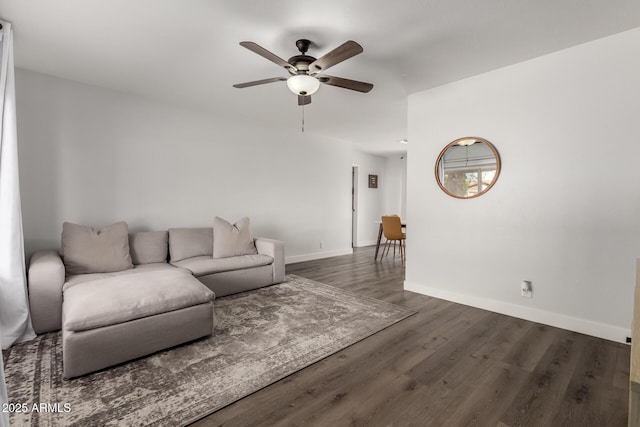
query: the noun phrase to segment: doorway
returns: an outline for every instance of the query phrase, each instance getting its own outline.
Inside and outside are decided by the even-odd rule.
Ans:
[[[358,173],[359,165],[352,165],[352,207],[351,205],[352,213],[352,242],[351,244],[352,248],[357,247],[357,229],[358,207]]]

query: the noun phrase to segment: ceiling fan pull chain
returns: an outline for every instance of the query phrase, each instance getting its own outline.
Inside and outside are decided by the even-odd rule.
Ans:
[[[304,132],[304,123],[305,125],[304,118],[304,105],[302,105],[302,125],[301,130],[303,134]]]

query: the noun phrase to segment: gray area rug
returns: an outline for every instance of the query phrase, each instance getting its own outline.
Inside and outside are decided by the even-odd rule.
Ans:
[[[57,426],[133,426],[150,425],[167,426],[186,425],[371,335],[413,314],[404,308],[378,300],[352,294],[331,286],[296,276],[288,276],[284,283],[219,299],[215,303],[217,325],[212,336],[102,371],[72,380],[63,380],[60,332],[45,334],[32,341],[16,345],[3,354],[10,403],[14,405],[11,415],[12,425]]]

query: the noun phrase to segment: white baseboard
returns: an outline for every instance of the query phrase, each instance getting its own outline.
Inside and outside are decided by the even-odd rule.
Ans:
[[[423,285],[415,282],[405,281],[404,286],[405,290],[478,308],[560,328],[613,341],[625,343],[627,337],[631,337],[631,330],[624,328],[558,313],[497,300],[452,292]]]
[[[378,240],[367,240],[365,241],[360,241],[356,242],[356,247],[361,247],[372,246],[376,245],[377,241]]]
[[[354,254],[352,248],[347,249],[337,250],[331,251],[317,252],[308,254],[285,257],[285,264],[289,264],[307,261],[318,259],[327,258],[337,256]]]

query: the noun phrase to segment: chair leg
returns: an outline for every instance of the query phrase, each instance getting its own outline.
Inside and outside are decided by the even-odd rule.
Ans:
[[[382,258],[385,256],[385,249],[387,252],[387,256],[388,254],[389,240],[386,241],[381,254],[380,259],[382,262]]]
[[[406,252],[406,245],[405,247],[404,242],[401,238],[400,240],[387,240],[383,245],[382,250],[380,254],[380,262],[386,256],[388,256],[393,243],[394,253],[394,259],[396,255],[396,245],[398,245],[398,251],[402,261],[403,265],[405,260]]]

